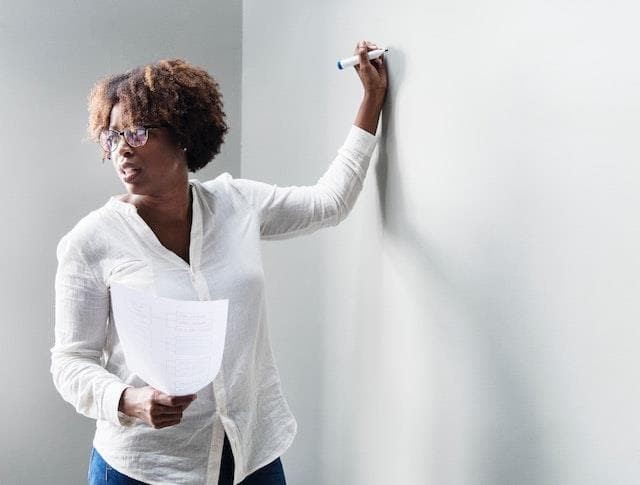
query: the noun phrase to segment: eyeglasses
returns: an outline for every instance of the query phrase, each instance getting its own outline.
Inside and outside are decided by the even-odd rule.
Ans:
[[[127,144],[132,147],[139,147],[144,145],[148,139],[148,133],[150,129],[154,129],[161,128],[161,126],[136,126],[134,127],[128,128],[121,132],[111,129],[104,130],[100,133],[99,140],[101,147],[108,153],[115,151],[120,141],[120,137],[123,136]]]

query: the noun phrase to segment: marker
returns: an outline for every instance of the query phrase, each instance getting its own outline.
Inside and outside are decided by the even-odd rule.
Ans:
[[[356,65],[360,63],[360,59],[359,55],[355,55],[355,56],[336,61],[338,69],[344,69],[344,68]],[[373,50],[368,52],[368,56],[369,60],[375,59],[381,56],[386,52],[388,52],[388,48],[383,49],[379,49]]]

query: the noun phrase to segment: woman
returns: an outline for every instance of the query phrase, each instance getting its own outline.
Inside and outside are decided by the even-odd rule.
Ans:
[[[89,483],[210,484],[285,484],[280,457],[292,442],[298,426],[283,396],[265,321],[264,282],[260,253],[260,239],[280,239],[308,233],[340,222],[348,214],[360,191],[375,143],[374,135],[387,88],[387,75],[382,57],[369,62],[367,52],[378,47],[364,40],[355,48],[361,63],[356,68],[365,92],[353,127],[334,161],[315,186],[282,187],[231,177],[227,172],[203,184],[187,175],[203,167],[218,153],[227,129],[217,83],[203,70],[179,60],[160,61],[96,83],[89,98],[89,133],[111,160],[128,193],[111,197],[103,207],[87,215],[58,243],[56,285],[56,327],[51,369],[57,391],[81,413],[98,421],[89,466]],[[193,396],[170,396],[151,387],[128,369],[111,314],[109,288],[114,281],[155,295],[186,300],[229,300],[226,340],[221,368],[214,381]]]

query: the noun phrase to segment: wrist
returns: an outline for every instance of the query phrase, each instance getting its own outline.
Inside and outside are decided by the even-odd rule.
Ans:
[[[130,393],[133,387],[125,388],[120,397],[118,408],[118,411],[128,416],[132,416],[130,406]]]
[[[381,110],[385,100],[386,90],[369,90],[364,92],[363,98],[362,102],[368,104],[372,105],[376,107]]]
[[[370,93],[366,93],[362,101],[354,123],[358,127],[370,133],[370,134],[375,135],[381,110],[384,102],[384,97],[381,98],[379,95],[374,95]]]

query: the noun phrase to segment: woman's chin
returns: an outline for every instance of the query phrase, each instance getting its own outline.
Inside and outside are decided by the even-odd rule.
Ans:
[[[148,184],[146,183],[145,178],[142,174],[138,173],[134,173],[128,176],[121,176],[120,178],[122,183],[126,190],[130,193],[140,193],[140,191],[144,191]]]

